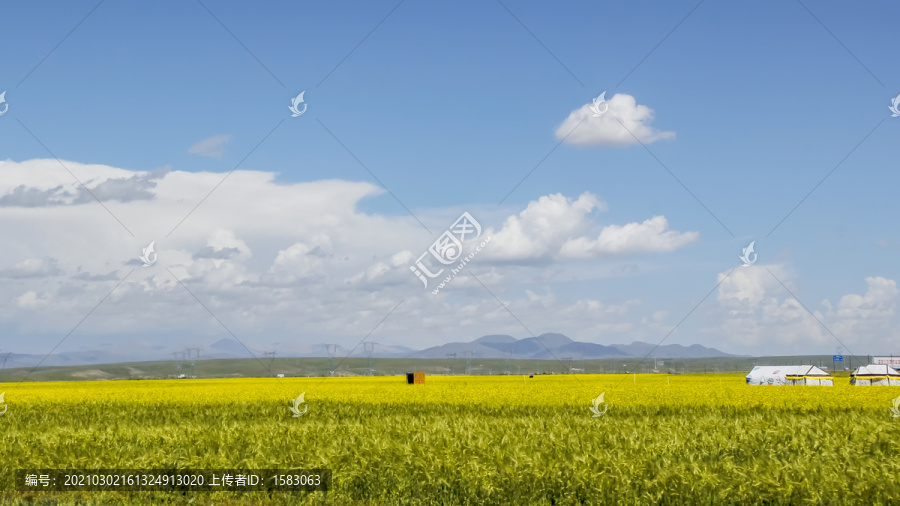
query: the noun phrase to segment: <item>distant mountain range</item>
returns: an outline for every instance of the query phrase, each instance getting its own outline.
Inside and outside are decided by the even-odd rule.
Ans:
[[[648,343],[637,341],[627,345],[623,344],[602,345],[594,343],[574,341],[563,334],[547,333],[536,337],[517,339],[508,335],[487,335],[470,342],[450,343],[411,353],[408,358],[445,358],[449,355],[463,357],[468,353],[477,358],[543,359],[599,359],[620,357],[627,358],[651,356],[662,359],[685,358],[736,357],[713,348],[708,348],[697,344],[686,347],[678,344],[658,346]]]
[[[676,344],[660,346],[638,341],[628,344],[603,345],[592,343],[575,341],[562,334],[548,333],[539,336],[520,339],[507,335],[487,335],[470,342],[454,342],[421,350],[417,350],[403,346],[391,346],[375,343],[371,352],[372,358],[408,358],[441,359],[454,356],[463,358],[470,353],[473,358],[497,358],[555,360],[569,359],[641,358],[648,356],[661,359],[686,358],[738,357],[718,350],[695,344],[687,347]],[[42,355],[10,353],[5,364],[6,368],[43,366],[73,366],[109,363],[174,360],[173,352],[178,353],[184,350],[150,349],[136,345],[133,353],[125,352],[120,345],[116,353],[100,350],[88,350],[58,353],[46,357]],[[327,357],[331,355],[338,357],[366,357],[370,353],[363,344],[353,350],[340,346],[330,349],[328,344],[309,345],[290,343],[279,343],[266,350],[250,348],[255,356],[263,357],[265,352],[276,351],[278,357]],[[243,345],[232,339],[222,339],[200,348],[199,359],[250,358],[250,354]],[[178,356],[182,361],[187,356]]]

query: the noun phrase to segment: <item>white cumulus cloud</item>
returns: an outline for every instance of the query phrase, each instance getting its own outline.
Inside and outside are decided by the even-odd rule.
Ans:
[[[573,111],[569,115],[556,130],[555,134],[557,138],[570,144],[588,146],[627,146],[639,142],[647,144],[660,140],[674,138],[676,133],[657,130],[650,126],[654,116],[654,111],[645,105],[638,105],[634,97],[626,94],[616,94],[607,101],[608,110],[597,118],[591,109],[592,103],[588,103]]]
[[[230,141],[232,137],[232,135],[222,134],[220,135],[215,135],[200,141],[194,145],[189,149],[189,153],[194,154],[211,157],[221,157],[224,153],[225,144]]]
[[[826,300],[822,302],[826,309],[825,314],[830,329],[843,340],[848,340],[848,344],[863,341],[877,343],[883,346],[885,350],[894,348],[897,343],[895,339],[900,336],[900,329],[891,326],[897,311],[898,293],[896,281],[880,277],[866,277],[867,289],[865,295],[851,294],[844,295],[835,306]]]
[[[868,289],[864,295],[852,294],[843,295],[836,305],[825,299],[818,305],[796,299],[791,292],[801,297],[789,271],[781,265],[754,266],[736,268],[730,276],[719,274],[720,282],[717,297],[719,304],[721,323],[719,330],[732,344],[771,350],[775,352],[802,352],[810,346],[849,346],[848,352],[864,354],[877,352],[880,346],[890,350],[900,335],[900,328],[894,322],[898,295],[896,282],[882,277],[866,277]],[[784,290],[783,281],[790,291]]]
[[[555,258],[559,259],[570,258],[586,259],[615,255],[626,255],[647,252],[666,252],[675,250],[696,240],[699,232],[680,232],[668,230],[668,223],[664,216],[657,216],[640,223],[629,223],[625,225],[609,225],[601,229],[595,239],[588,234],[596,225],[591,216],[592,211],[607,211],[607,205],[592,194],[586,192],[574,200],[561,194],[548,195],[531,202],[524,211],[507,219],[499,231],[490,230],[493,240],[485,256],[501,260],[526,260]]]
[[[565,242],[560,249],[560,256],[574,258],[592,258],[607,255],[624,255],[645,252],[666,252],[673,251],[696,240],[699,232],[686,232],[682,233],[668,229],[668,222],[664,216],[656,216],[641,223],[629,223],[623,226],[615,225],[610,225],[604,228],[596,239],[590,239],[586,237],[573,238]]]
[[[554,280],[568,278],[565,271],[622,269],[619,275],[643,273],[652,284],[651,272],[630,267],[637,259],[617,267],[583,259],[675,250],[697,240],[697,232],[672,231],[662,215],[619,224],[601,223],[608,206],[593,194],[542,196],[521,209],[480,221],[490,243],[440,295],[434,297],[408,268],[438,236],[426,234],[410,217],[360,211],[360,202],[385,193],[371,183],[340,180],[282,183],[273,172],[237,170],[222,183],[222,174],[176,170],[149,172],[62,161],[90,189],[105,189],[102,208],[94,199],[77,198],[78,186],[56,160],[32,160],[24,162],[0,162],[0,195],[32,196],[0,204],[0,229],[4,230],[4,247],[0,249],[0,329],[21,352],[46,351],[87,314],[88,318],[65,346],[91,346],[98,341],[120,343],[151,331],[155,344],[216,341],[231,332],[247,343],[272,341],[304,344],[338,341],[351,347],[376,327],[373,337],[417,348],[503,333],[525,337],[513,311],[534,333],[555,332],[594,342],[627,342],[631,339],[658,342],[684,314],[667,305],[614,291],[578,295],[567,289],[554,292]],[[856,353],[891,351],[900,338],[896,322],[897,282],[873,275],[859,291],[817,304],[792,283],[790,272],[778,265],[766,266],[816,313],[812,316],[761,266],[739,267],[720,287],[711,325],[717,333],[703,345],[740,344],[749,353],[833,348],[833,339],[815,319],[819,318]],[[460,210],[416,209],[427,223],[451,224]],[[137,257],[152,240],[159,260],[145,268]]]

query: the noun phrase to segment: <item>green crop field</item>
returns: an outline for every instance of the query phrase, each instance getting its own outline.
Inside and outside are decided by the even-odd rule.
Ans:
[[[852,387],[842,378],[835,387],[747,386],[740,374],[670,375],[429,376],[425,385],[406,385],[398,377],[226,379],[150,381],[2,383],[8,410],[0,419],[3,429],[0,483],[3,504],[466,504],[895,504],[900,502],[899,461],[900,421],[894,422],[890,408],[900,390],[889,387]],[[323,492],[16,492],[13,480],[15,470],[29,468],[218,469],[327,468],[333,471],[332,490]],[[292,418],[288,402],[304,391],[308,412]],[[592,417],[591,400],[604,392],[605,415]]]

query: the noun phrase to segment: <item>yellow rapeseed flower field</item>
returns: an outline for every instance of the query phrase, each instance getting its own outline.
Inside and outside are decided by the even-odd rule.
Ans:
[[[425,386],[408,386],[399,377],[283,378],[163,380],[102,382],[71,382],[0,384],[0,389],[7,391],[6,401],[12,406],[75,404],[102,402],[175,405],[199,403],[210,404],[284,401],[306,391],[306,401],[314,404],[318,401],[367,404],[432,404],[502,406],[585,406],[601,392],[606,392],[605,401],[613,408],[656,407],[759,407],[815,410],[823,408],[888,410],[891,400],[900,394],[900,389],[850,386],[847,380],[838,379],[833,387],[805,386],[747,386],[742,374],[697,374],[689,375],[540,375],[529,378],[521,376],[429,376]]]

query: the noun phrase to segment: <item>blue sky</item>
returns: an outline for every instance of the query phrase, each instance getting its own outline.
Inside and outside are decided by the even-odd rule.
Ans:
[[[573,261],[549,255],[492,255],[479,265],[485,274],[496,274],[495,294],[528,312],[529,293],[553,297],[527,326],[536,332],[560,331],[602,344],[640,339],[657,343],[716,286],[718,276],[740,265],[740,250],[754,239],[761,266],[768,281],[746,279],[766,294],[743,299],[749,320],[729,318],[728,294],[711,295],[666,342],[707,344],[742,353],[831,353],[837,333],[857,353],[897,352],[898,324],[894,316],[898,253],[896,139],[899,122],[887,109],[900,90],[894,31],[900,8],[894,3],[782,2],[747,4],[679,2],[618,4],[499,2],[424,3],[402,2],[267,4],[212,2],[15,4],[6,7],[0,44],[9,49],[0,78],[10,111],[0,118],[0,159],[18,163],[55,157],[74,164],[98,164],[137,173],[167,168],[173,173],[222,174],[235,169],[274,174],[274,185],[289,185],[326,180],[379,185],[373,173],[392,194],[372,192],[348,204],[364,216],[386,220],[409,234],[374,246],[331,237],[333,259],[341,258],[342,244],[358,258],[369,248],[377,264],[393,250],[420,253],[465,209],[499,234],[506,219],[557,193],[574,202],[587,191],[608,208],[589,212],[589,233],[664,216],[671,231],[697,233],[696,239],[665,251],[646,249]],[[626,146],[572,145],[554,135],[564,119],[602,93],[628,95],[654,112],[648,125],[675,137]],[[423,298],[405,262],[386,263],[407,278],[409,286],[375,284],[335,305],[333,316],[360,314],[359,328],[294,321],[292,325],[310,328],[309,341],[344,340],[352,347],[396,302]],[[2,326],[15,335],[39,335],[42,344],[55,342],[91,308],[65,305],[77,261],[45,278],[10,278],[5,295],[10,302],[30,292],[51,307],[72,309],[56,329],[32,325],[38,314],[8,308]],[[409,345],[432,317],[450,323],[465,308],[498,305],[478,284],[462,286],[379,330],[378,340]],[[31,259],[59,262],[66,254],[46,246],[40,228],[22,227],[45,210],[12,206],[1,216],[6,235],[17,234],[0,265],[8,270]],[[289,339],[273,302],[261,302],[258,292],[221,312],[271,315],[268,326],[253,318],[227,322],[258,342]],[[489,333],[528,334],[508,315],[483,313],[469,326],[442,323],[441,339],[467,340]],[[640,299],[622,318],[596,330],[589,310],[564,323],[551,316],[588,300],[616,307]],[[97,220],[83,226],[111,228],[105,240],[147,245],[175,223],[125,232],[94,202]],[[275,234],[247,247],[255,253],[244,260],[262,273],[287,246]],[[115,335],[142,334],[127,325],[86,321],[78,345]],[[204,276],[229,271],[220,263],[199,275],[185,259],[184,272],[211,301],[222,295]],[[35,180],[8,181],[9,189],[72,177],[49,162]],[[220,157],[191,154],[190,147],[213,136],[228,136]],[[794,299],[770,275],[774,273],[826,325],[786,310]],[[262,190],[230,204],[252,212],[268,198]],[[291,289],[312,292],[347,284],[325,274],[317,288],[300,283]],[[286,107],[303,90],[308,108],[303,117],[291,118]],[[840,162],[840,166],[772,233],[773,228]],[[188,324],[171,326],[170,335],[185,336],[199,330]],[[99,300],[116,284],[83,289]],[[315,212],[306,216],[285,216],[287,237],[291,222],[316,220]],[[847,294],[858,294],[864,301],[837,308]],[[109,200],[111,212],[127,214],[123,200]],[[430,235],[409,216],[398,199],[432,230]],[[210,229],[239,230],[225,221],[211,221]],[[752,337],[729,333],[752,323]],[[801,328],[785,331],[780,326],[801,319]],[[887,290],[879,299],[867,278]],[[657,326],[640,322],[664,312]],[[207,190],[186,197],[196,203]],[[835,306],[830,317],[823,300]]]

